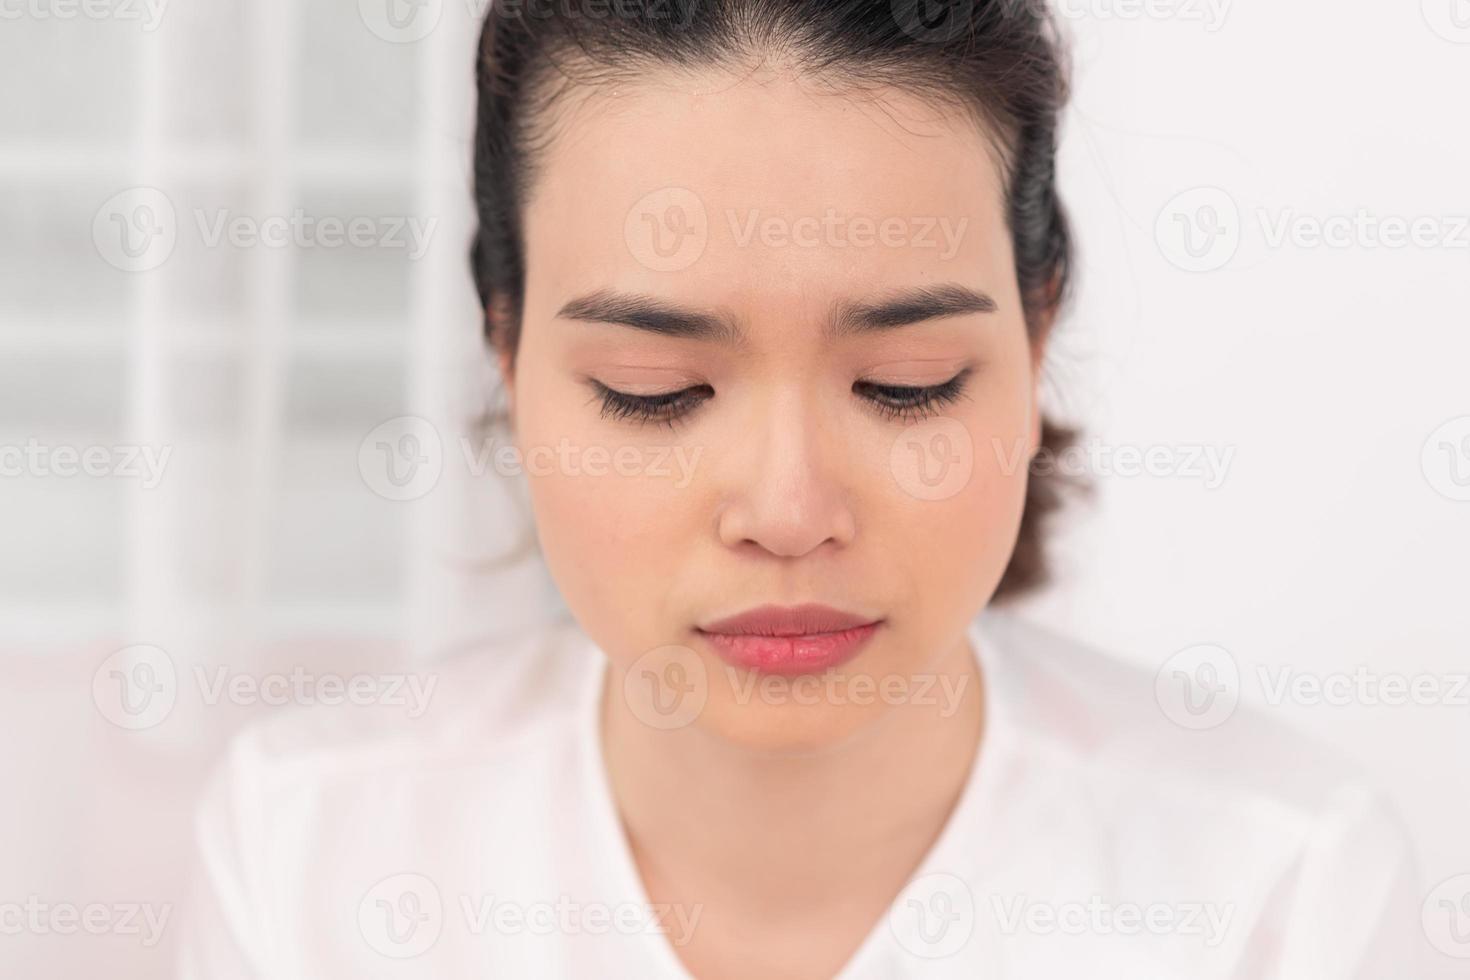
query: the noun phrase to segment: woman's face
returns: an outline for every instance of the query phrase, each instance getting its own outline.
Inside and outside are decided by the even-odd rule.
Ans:
[[[572,612],[616,667],[612,683],[659,702],[632,706],[650,725],[696,724],[739,743],[776,749],[831,745],[907,699],[928,697],[942,709],[945,694],[924,676],[966,649],[965,628],[994,593],[1017,539],[1030,456],[1039,438],[1034,355],[1023,321],[998,171],[976,125],[898,90],[843,95],[767,71],[743,77],[661,78],[563,104],[524,217],[527,268],[524,319],[510,384],[513,417],[545,559]],[[700,627],[755,607],[821,603],[880,624],[846,661],[824,669],[788,662],[764,669],[733,665]]]

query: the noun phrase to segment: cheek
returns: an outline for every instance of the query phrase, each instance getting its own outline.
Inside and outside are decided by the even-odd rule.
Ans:
[[[887,523],[901,535],[901,543],[886,549],[903,560],[908,578],[919,585],[915,598],[920,607],[942,621],[947,610],[961,609],[968,615],[978,611],[994,592],[1015,547],[1026,497],[1034,415],[1028,373],[1019,369],[1002,373],[993,370],[979,382],[973,395],[938,417],[905,430],[894,445],[892,469],[897,490],[889,499],[894,511]]]
[[[609,648],[644,644],[644,634],[657,635],[656,623],[670,568],[678,564],[680,546],[687,548],[696,531],[690,513],[703,455],[663,427],[623,428],[601,420],[589,394],[571,382],[538,372],[528,364],[518,380],[515,432],[543,558],[568,604],[589,628],[610,639]]]

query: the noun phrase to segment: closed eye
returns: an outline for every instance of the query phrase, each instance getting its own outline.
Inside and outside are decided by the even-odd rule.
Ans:
[[[641,424],[662,423],[672,428],[674,422],[686,415],[701,403],[715,394],[710,385],[698,385],[677,391],[650,395],[636,395],[616,390],[594,379],[589,380],[602,403],[601,417],[616,420],[629,419]]]
[[[885,417],[898,420],[915,421],[932,416],[941,408],[956,401],[965,395],[966,384],[974,368],[966,367],[948,381],[933,386],[899,386],[861,380],[853,384],[853,392],[872,403]]]
[[[614,389],[590,377],[589,382],[601,403],[600,417],[613,420],[630,420],[640,424],[661,423],[670,427],[715,395],[713,388],[705,383],[676,391],[646,395],[633,394]],[[869,403],[885,418],[910,422],[930,417],[943,407],[964,397],[968,380],[974,369],[967,366],[951,379],[933,386],[899,386],[864,380],[855,381],[851,391]]]

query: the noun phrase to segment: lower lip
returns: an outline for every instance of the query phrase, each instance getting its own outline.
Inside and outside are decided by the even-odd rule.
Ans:
[[[839,665],[853,658],[875,632],[881,623],[875,623],[837,632],[788,636],[739,635],[701,632],[723,659],[736,666],[768,674],[792,675],[819,672]]]

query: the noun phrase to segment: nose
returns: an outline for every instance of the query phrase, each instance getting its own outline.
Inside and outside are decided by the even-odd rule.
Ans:
[[[830,430],[804,406],[798,392],[770,400],[758,419],[752,419],[742,433],[738,451],[727,455],[726,488],[718,518],[718,534],[728,548],[758,548],[779,558],[798,558],[824,547],[842,547],[852,542],[857,525],[851,504],[850,481],[844,478],[844,468],[851,465]]]

